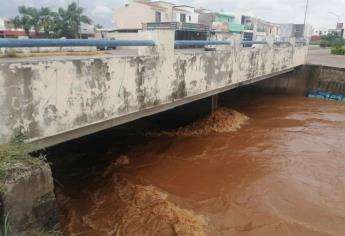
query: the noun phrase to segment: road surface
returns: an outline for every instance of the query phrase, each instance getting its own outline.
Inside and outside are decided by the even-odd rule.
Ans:
[[[308,57],[307,62],[308,64],[319,65],[329,66],[334,67],[345,68],[345,56],[339,55],[333,55],[330,53],[331,49],[327,48],[323,48],[312,46],[309,49]]]

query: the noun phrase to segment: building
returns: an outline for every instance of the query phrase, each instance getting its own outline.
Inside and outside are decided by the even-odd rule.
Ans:
[[[297,24],[279,24],[279,32],[278,34],[281,40],[285,40],[286,38],[290,38],[294,37],[297,39],[308,39],[312,36],[313,32],[313,29],[311,25]]]
[[[313,30],[313,31],[312,35],[315,36],[321,36],[328,35],[329,33],[329,27],[323,26],[325,27],[315,27]]]
[[[218,32],[229,32],[230,28],[230,24],[234,21],[234,16],[229,15],[224,13],[208,12],[204,13],[200,11],[199,13],[198,22],[209,26],[210,30]]]
[[[0,17],[0,38],[27,38],[29,37],[25,32],[23,29],[14,29],[13,25],[10,20],[7,19],[3,17]],[[30,32],[30,36],[34,36],[34,32]]]
[[[175,5],[175,4],[163,1],[137,0],[126,0],[124,6],[120,7],[115,11],[114,20],[117,30],[122,31],[133,31],[142,29],[143,24],[150,23],[172,22],[191,23],[198,23],[198,13],[196,12],[194,7],[185,5]]]
[[[198,14],[195,9],[195,7],[186,5],[176,5],[178,6],[173,6],[173,17],[172,21],[180,22],[185,23],[198,23]]]
[[[5,19],[0,17],[0,30],[5,30],[6,29],[5,26]]]
[[[107,33],[108,37],[115,38],[120,38],[123,36],[118,33],[131,33],[130,38],[136,38],[135,32],[136,33],[142,30],[150,30],[167,29],[175,31],[175,40],[206,40],[208,35],[209,29],[207,25],[197,23],[199,19],[199,14],[193,6],[183,5],[179,5],[164,1],[136,0],[126,0],[124,5],[115,11],[114,19],[116,31],[112,33]]]
[[[95,26],[91,24],[89,24],[81,23],[79,31],[80,34],[83,39],[94,38],[95,36]]]
[[[228,13],[222,12],[212,12],[208,10],[206,10],[206,11],[202,9],[203,10],[199,10],[199,23],[205,24],[209,26],[212,31],[221,32],[227,32],[240,33],[244,32],[244,25],[240,23],[237,23],[235,19],[236,19],[234,15]]]

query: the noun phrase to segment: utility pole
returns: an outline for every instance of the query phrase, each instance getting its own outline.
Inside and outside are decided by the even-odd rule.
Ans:
[[[80,7],[79,0],[77,0],[77,4],[78,18],[78,31],[79,39],[83,38],[81,36],[81,20]]]
[[[306,34],[305,36],[306,32],[306,22],[308,10],[309,4],[309,0],[307,0],[306,5],[305,11],[304,22],[303,27],[304,33],[303,34],[305,38]]]

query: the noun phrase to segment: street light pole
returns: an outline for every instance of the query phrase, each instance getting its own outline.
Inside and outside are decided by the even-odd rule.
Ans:
[[[78,31],[79,39],[81,39],[81,20],[80,7],[79,0],[77,0],[77,4],[78,18]]]
[[[306,34],[305,36],[306,33],[306,23],[308,10],[309,4],[309,0],[307,0],[306,4],[305,13],[303,27],[304,33],[303,34],[305,38]]]

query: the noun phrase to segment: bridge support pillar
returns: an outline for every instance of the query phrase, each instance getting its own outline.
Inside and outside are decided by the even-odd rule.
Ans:
[[[218,94],[216,94],[211,97],[212,99],[211,109],[212,113],[216,111],[218,107]]]

